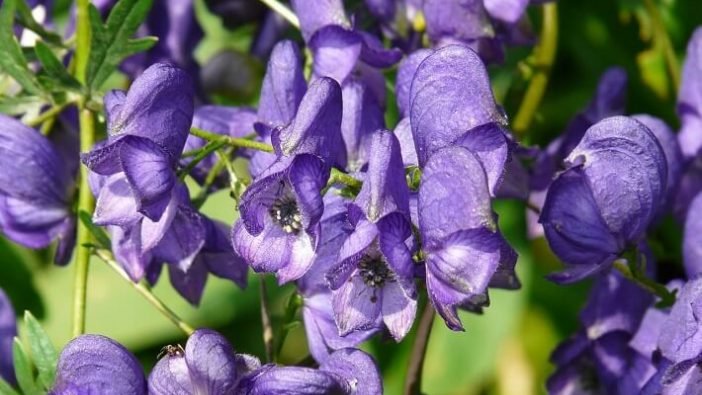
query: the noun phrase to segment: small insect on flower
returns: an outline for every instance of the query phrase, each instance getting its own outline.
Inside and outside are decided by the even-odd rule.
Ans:
[[[161,348],[156,358],[159,360],[164,356],[167,355],[170,357],[179,356],[183,356],[185,352],[184,348],[179,344],[175,345],[167,345]]]

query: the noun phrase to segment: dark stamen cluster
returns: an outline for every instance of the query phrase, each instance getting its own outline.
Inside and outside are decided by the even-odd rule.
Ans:
[[[285,194],[274,201],[269,210],[269,213],[274,222],[284,230],[287,233],[297,234],[302,228],[302,224],[301,215],[295,198],[291,195]]]
[[[361,260],[359,266],[359,273],[365,284],[374,288],[382,288],[386,281],[394,281],[394,273],[389,268],[382,256],[378,255],[365,255]]]

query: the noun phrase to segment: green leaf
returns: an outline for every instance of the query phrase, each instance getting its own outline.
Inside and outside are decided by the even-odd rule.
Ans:
[[[81,85],[75,78],[70,75],[61,62],[47,45],[40,41],[38,41],[34,48],[35,52],[47,75],[58,81],[60,86],[70,90],[77,91],[81,91]]]
[[[54,45],[64,47],[61,36],[53,32],[48,31],[39,23],[35,20],[30,6],[25,0],[16,0],[16,8],[19,23],[26,28],[32,31],[47,41]],[[50,10],[46,11],[50,13]]]
[[[26,353],[22,344],[18,338],[15,337],[13,345],[13,359],[16,377],[19,387],[25,395],[43,394],[42,392],[36,384],[30,360]]]
[[[57,352],[53,344],[47,334],[39,323],[29,311],[25,311],[24,319],[33,360],[37,368],[39,380],[47,390],[51,388],[54,382],[55,377],[55,373],[58,357]]]
[[[88,229],[93,235],[98,242],[101,248],[111,250],[111,243],[109,238],[103,229],[94,224],[92,221],[91,215],[84,211],[79,211],[79,217],[81,221]]]
[[[38,96],[4,96],[0,95],[0,113],[11,115],[18,115],[23,114],[34,108],[38,109],[45,104],[45,100]]]
[[[6,73],[16,80],[25,90],[31,94],[40,94],[41,88],[28,67],[27,61],[22,52],[22,50],[14,34],[13,27],[14,16],[17,0],[4,0],[0,6],[0,68]]]
[[[104,26],[100,21],[99,12],[92,6],[90,12],[92,38],[87,81],[89,88],[98,89],[115,70],[121,60],[137,52],[150,48],[154,42],[152,38],[133,40],[132,37],[149,12],[153,0],[119,0],[110,13]]]
[[[21,395],[13,389],[1,376],[0,379],[0,394],[5,395]]]

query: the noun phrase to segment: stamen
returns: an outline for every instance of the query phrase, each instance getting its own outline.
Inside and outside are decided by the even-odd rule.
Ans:
[[[295,197],[288,193],[284,193],[283,195],[276,199],[269,209],[269,213],[274,223],[281,227],[282,230],[287,233],[297,234],[302,228],[302,219]]]
[[[359,273],[365,284],[373,288],[382,288],[386,282],[391,282],[395,281],[395,275],[390,269],[382,256],[378,253],[364,255],[359,264]],[[374,295],[370,298],[372,302],[376,302],[377,298],[374,291]]]

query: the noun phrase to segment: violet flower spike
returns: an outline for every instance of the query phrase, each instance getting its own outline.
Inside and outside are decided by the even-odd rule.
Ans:
[[[278,159],[250,185],[242,196],[240,206],[241,217],[234,227],[232,237],[233,248],[256,272],[275,272],[281,284],[302,277],[312,264],[319,237],[320,220],[324,210],[321,192],[328,180],[331,166],[336,160],[343,145],[340,132],[341,118],[341,91],[334,79],[320,78],[311,84],[301,103],[293,123],[282,129],[276,129],[272,140]]]
[[[478,157],[463,147],[449,147],[434,152],[425,165],[419,191],[418,204],[419,228],[422,238],[425,257],[427,290],[432,304],[451,330],[464,330],[456,311],[457,307],[474,305],[476,298],[484,300],[488,286],[516,289],[520,286],[514,271],[517,256],[498,231],[495,215],[491,208],[487,177]]]
[[[356,331],[367,331],[384,324],[396,341],[400,341],[410,329],[416,314],[416,291],[414,283],[414,263],[405,241],[412,236],[409,214],[409,191],[405,179],[399,144],[395,136],[387,131],[378,131],[373,135],[368,169],[361,191],[349,209],[354,229],[341,246],[336,264],[327,275],[332,291],[333,309],[340,336],[346,336]]]
[[[111,395],[147,395],[146,380],[140,364],[134,356],[125,348],[113,340],[103,336],[90,334],[80,336],[72,340],[61,352],[58,362],[54,387],[48,394],[53,395],[98,394]]]
[[[33,249],[46,248],[53,240],[58,240],[59,244],[55,259],[56,263],[65,264],[70,260],[75,241],[75,221],[71,209],[75,180],[72,171],[73,167],[51,142],[37,131],[8,116],[0,115],[0,165],[4,169],[0,174],[0,232],[14,242]]]
[[[658,212],[665,195],[667,182],[667,165],[664,152],[653,133],[646,126],[631,118],[619,116],[607,118],[589,128],[582,139],[564,162],[570,166],[551,183],[539,221],[543,225],[546,237],[552,250],[568,266],[565,271],[550,275],[551,279],[559,283],[568,283],[578,281],[597,272],[608,269],[614,261],[630,246],[636,246],[643,237],[648,227]]]

